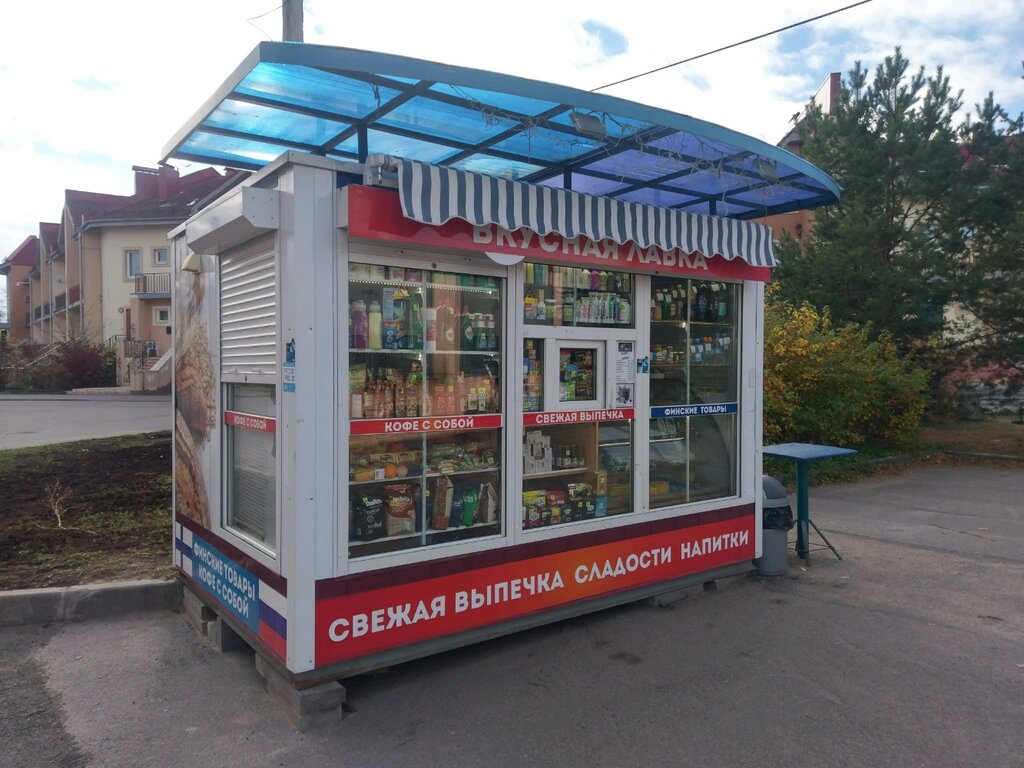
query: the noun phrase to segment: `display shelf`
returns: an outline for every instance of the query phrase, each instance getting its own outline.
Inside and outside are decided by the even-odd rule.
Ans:
[[[433,289],[460,291],[470,293],[476,293],[485,295],[495,299],[499,299],[499,291],[495,288],[489,288],[477,286],[471,286],[455,285],[436,283],[423,283],[424,286]]]
[[[488,473],[494,473],[500,471],[500,467],[489,467],[485,468],[477,469],[458,470],[446,473],[440,472],[429,471],[422,476],[428,479],[434,479],[442,477],[450,477],[475,474]]]
[[[406,476],[400,477],[395,477],[377,480],[369,480],[359,481],[349,480],[347,484],[351,487],[367,486],[379,484],[393,484],[406,482],[410,483],[419,481],[425,475],[419,474],[415,475],[407,474]]]
[[[599,442],[598,445],[600,448],[607,447],[629,446],[632,444],[631,441],[611,441],[607,442]]]
[[[350,348],[349,351],[352,354],[400,354],[422,356],[424,350],[420,349],[401,349],[379,348]]]
[[[424,350],[425,354],[430,355],[453,355],[497,357],[501,354],[498,350],[485,351],[471,350]]]
[[[582,474],[593,471],[588,467],[570,468],[569,469],[555,470],[548,472],[525,474],[523,476],[524,481],[574,475],[578,474]]]
[[[365,285],[385,287],[401,287],[421,289],[425,286],[431,284],[420,281],[409,281],[385,279],[355,278],[349,277],[348,283],[356,285]]]
[[[357,547],[363,545],[368,545],[379,544],[389,542],[394,542],[422,536],[422,530],[412,532],[387,536],[380,536],[376,538],[368,540],[362,540],[354,539],[350,541],[350,546]]]
[[[687,438],[684,436],[676,436],[674,437],[667,437],[655,438],[653,437],[648,441],[652,444],[658,443],[673,442],[686,442]]]
[[[451,526],[445,529],[440,529],[428,528],[426,532],[428,536],[435,536],[439,535],[450,534],[454,532],[478,529],[489,527],[497,529],[499,524],[497,521],[489,522],[475,523],[472,525],[467,525]]]

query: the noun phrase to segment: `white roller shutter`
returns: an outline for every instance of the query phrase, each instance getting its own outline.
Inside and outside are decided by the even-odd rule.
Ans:
[[[276,331],[277,285],[276,263],[273,236],[226,252],[220,257],[220,314],[221,366],[222,374],[274,374],[277,369],[277,336]]]

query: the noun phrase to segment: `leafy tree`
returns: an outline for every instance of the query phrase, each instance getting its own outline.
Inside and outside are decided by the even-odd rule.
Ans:
[[[962,302],[978,322],[967,322],[955,330],[954,338],[962,341],[972,352],[976,363],[1011,364],[1024,372],[1024,113],[1012,119],[990,93],[983,103],[976,106],[976,119],[967,121],[960,130],[961,150],[964,160],[965,194],[961,199],[963,206],[960,214],[969,249]]]
[[[960,177],[963,162],[957,148],[954,117],[961,105],[959,93],[954,94],[941,67],[930,77],[921,69],[911,74],[909,61],[898,48],[876,69],[871,83],[859,61],[843,83],[833,114],[827,115],[812,107],[800,126],[805,156],[831,174],[844,189],[841,204],[816,211],[815,226],[801,247],[788,238],[779,245],[782,298],[828,308],[837,323],[869,324],[875,334],[886,330],[904,350],[942,330],[944,306],[958,294],[965,253],[964,231],[957,221],[963,187]]]
[[[765,307],[764,440],[768,443],[784,440],[819,442],[841,445],[885,444],[901,446],[913,444],[919,436],[921,420],[928,401],[928,374],[900,353],[887,332],[871,339],[865,326],[834,324],[827,311],[820,312],[808,304],[797,306],[779,299],[775,285],[769,287]]]

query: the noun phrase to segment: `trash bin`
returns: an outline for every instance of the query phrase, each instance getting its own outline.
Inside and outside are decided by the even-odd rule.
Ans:
[[[787,492],[782,484],[772,476],[762,475],[763,503],[762,530],[762,556],[753,560],[759,576],[775,576],[786,575],[788,568],[788,531],[794,526],[794,519]]]

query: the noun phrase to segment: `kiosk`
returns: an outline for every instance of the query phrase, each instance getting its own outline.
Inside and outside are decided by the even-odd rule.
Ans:
[[[293,44],[262,44],[171,142],[165,155],[250,169],[255,175],[174,230],[175,440],[174,560],[186,588],[256,649],[261,663],[297,689],[749,569],[760,551],[762,299],[773,261],[770,230],[749,219],[835,202],[839,189],[823,172],[781,149],[708,123],[614,98],[511,77],[367,52]]]

